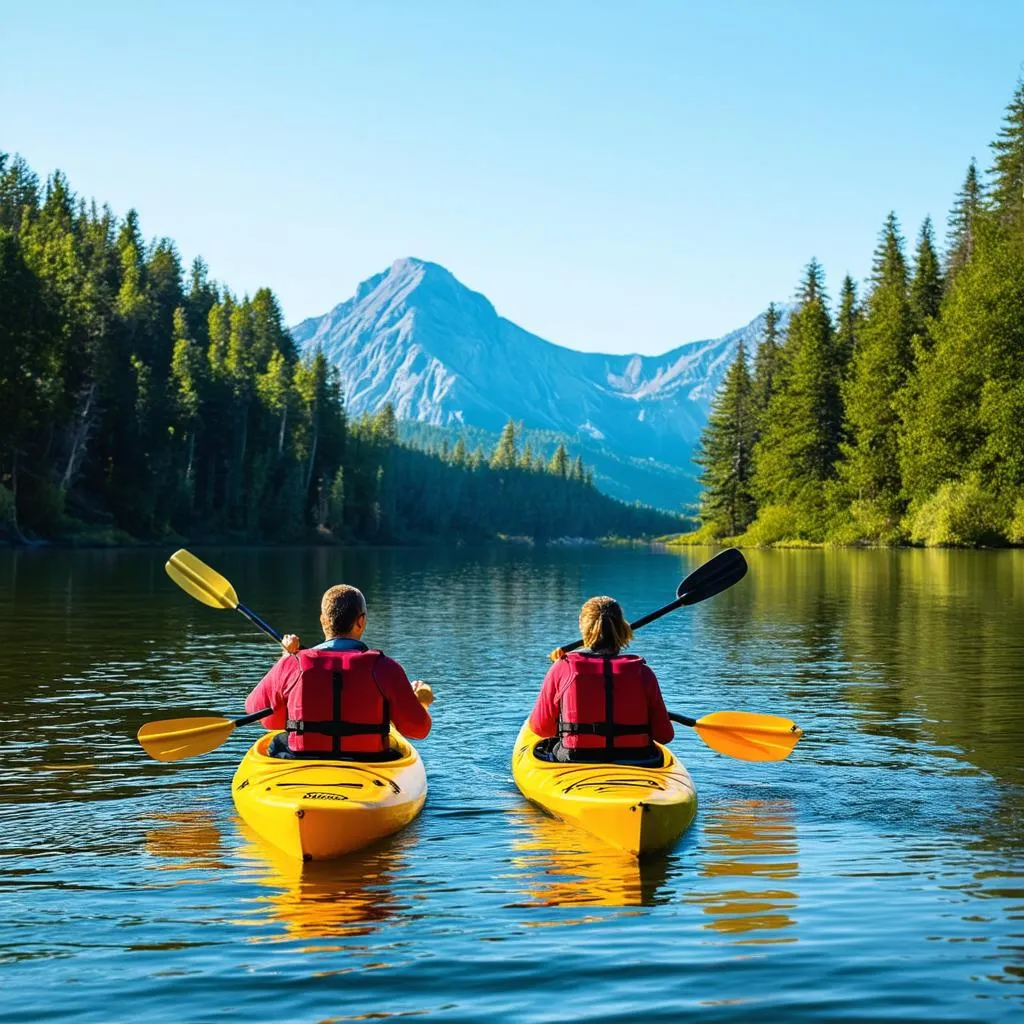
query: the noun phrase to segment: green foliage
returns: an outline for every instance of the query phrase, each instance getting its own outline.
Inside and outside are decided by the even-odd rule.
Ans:
[[[578,456],[570,466],[565,446],[555,453],[549,473],[531,449],[516,454],[521,425],[509,423],[489,468],[481,450],[469,456],[464,439],[431,455],[400,443],[397,416],[390,404],[349,424],[337,369],[317,350],[300,359],[274,294],[266,287],[240,299],[209,281],[205,263],[195,260],[186,277],[172,241],[145,242],[135,210],[118,223],[108,209],[84,206],[60,172],[51,176],[42,192],[27,165],[0,153],[0,535],[18,540],[48,535],[79,543],[114,543],[127,538],[297,541],[317,536],[378,541],[433,538],[454,533],[475,539],[507,534],[591,536],[661,532],[678,526],[678,517],[620,504],[594,491],[591,474]]]
[[[783,353],[784,367],[778,389],[771,398],[762,423],[761,436],[754,451],[753,491],[760,506],[785,506],[791,508],[799,537],[815,540],[823,537],[826,519],[824,484],[833,478],[838,455],[842,415],[840,395],[840,364],[836,354],[835,338],[824,292],[822,268],[814,259],[809,263],[799,294],[797,308],[790,317]]]
[[[856,285],[850,275],[845,275],[840,290],[840,303],[836,319],[836,331],[835,346],[841,379],[846,377],[856,351],[863,318],[862,311],[858,302]]]
[[[772,397],[776,390],[781,366],[781,346],[779,325],[781,316],[774,303],[770,303],[765,313],[762,335],[755,354],[753,376],[751,384],[751,399],[757,421],[756,432],[760,437],[760,425]]]
[[[491,469],[504,470],[513,468],[518,464],[517,443],[517,428],[515,422],[510,419],[505,425],[497,445],[491,457],[490,463]]]
[[[568,458],[565,446],[560,443],[552,456],[547,468],[548,472],[553,475],[562,479],[568,478],[569,467]]]
[[[895,216],[889,213],[875,255],[872,283],[849,377],[843,388],[846,440],[841,448],[844,457],[839,467],[840,484],[832,493],[832,503],[849,504],[849,515],[860,538],[881,542],[893,536],[905,509],[898,457],[900,421],[897,398],[906,382],[913,360],[911,341],[915,327],[908,295],[907,269]]]
[[[1024,544],[1024,496],[1017,499],[1013,507],[1011,519],[1005,531],[1007,540],[1013,544],[1019,545]]]
[[[741,342],[736,356],[714,401],[708,421],[702,433],[694,460],[703,470],[701,481],[703,488],[701,504],[702,523],[713,524],[721,533],[736,534],[744,530],[754,517],[756,506],[752,490],[753,464],[753,451],[756,438],[757,418],[744,347]]]
[[[788,505],[766,505],[758,510],[757,517],[744,534],[739,537],[737,542],[744,546],[763,547],[799,539],[809,539],[804,537],[803,524],[794,508]]]
[[[1002,543],[1005,520],[1000,511],[999,503],[985,488],[975,473],[965,479],[943,483],[935,493],[925,500],[910,518],[908,531],[912,541],[929,546],[978,546]]]
[[[927,340],[926,330],[928,322],[938,316],[944,288],[940,266],[934,243],[934,234],[930,217],[926,217],[920,229],[914,263],[914,270],[909,289],[909,300],[914,322],[914,331]]]
[[[984,194],[977,172],[976,162],[972,159],[967,170],[963,186],[957,194],[948,218],[948,231],[946,249],[946,286],[950,286],[958,275],[970,262],[973,256],[978,226],[982,213]]]
[[[1003,223],[1024,228],[1024,78],[1018,84],[1014,95],[1007,108],[1003,124],[997,138],[991,145],[995,159],[991,171],[993,178],[990,195],[993,210]]]

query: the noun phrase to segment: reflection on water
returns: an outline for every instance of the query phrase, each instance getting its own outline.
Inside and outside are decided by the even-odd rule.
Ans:
[[[255,917],[280,926],[270,939],[335,939],[369,935],[383,922],[399,914],[413,921],[415,897],[399,898],[394,887],[395,878],[406,868],[406,851],[413,840],[408,832],[347,857],[332,861],[302,863],[265,841],[240,819],[237,823],[245,841],[240,850],[248,876],[267,892],[256,897],[244,922],[251,927]]]
[[[518,807],[509,814],[514,832],[512,866],[514,870],[505,878],[523,895],[523,900],[510,906],[636,907],[653,905],[659,901],[659,889],[667,879],[668,861],[664,856],[641,861],[607,845],[587,833],[564,824],[531,807]],[[558,920],[559,924],[581,922]]]
[[[702,808],[684,840],[660,859],[638,863],[526,805],[511,781],[508,754],[557,643],[572,636],[581,599],[612,592],[634,616],[666,603],[684,575],[712,553],[495,548],[476,550],[226,550],[201,552],[269,622],[310,639],[317,635],[318,594],[339,579],[363,586],[371,605],[371,640],[436,687],[435,728],[421,745],[432,794],[416,825],[376,848],[332,864],[299,865],[241,828],[230,800],[230,777],[259,728],[247,729],[204,757],[163,765],[143,757],[134,738],[141,721],[213,712],[235,713],[277,652],[242,619],[193,603],[165,579],[163,550],[0,552],[0,690],[8,740],[0,746],[0,952],[5,984],[0,1021],[48,1019],[103,1024],[111,1020],[360,1019],[421,1013],[452,1021],[554,1020],[572,978],[572,1019],[600,1024],[640,1014],[652,1024],[689,1020],[807,1024],[846,1021],[1019,1021],[1024,991],[1024,552],[749,551],[750,574],[738,587],[645,627],[632,648],[656,670],[670,708],[695,715],[726,708],[787,715],[806,730],[793,756],[777,765],[740,762],[713,753],[688,729],[672,743],[697,785]]]
[[[704,839],[700,871],[702,877],[719,881],[723,888],[709,891],[704,889],[687,897],[688,901],[702,907],[709,918],[704,927],[721,935],[741,935],[743,944],[760,944],[797,941],[797,934],[781,935],[777,933],[798,923],[791,913],[797,907],[798,897],[793,889],[799,870],[794,809],[789,801],[726,800],[704,809],[703,833]]]
[[[226,867],[221,833],[215,813],[208,809],[150,814],[143,819],[146,829],[144,836],[145,853],[156,859],[150,866],[155,870],[184,872],[222,869]]]

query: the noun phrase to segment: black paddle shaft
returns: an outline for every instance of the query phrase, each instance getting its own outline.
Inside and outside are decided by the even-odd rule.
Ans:
[[[745,576],[748,566],[741,552],[737,549],[730,548],[721,552],[689,574],[678,586],[677,599],[629,624],[634,631],[680,607],[700,602],[718,594],[732,586]],[[584,640],[577,640],[560,648],[566,653],[583,647]]]
[[[261,630],[277,642],[281,643],[283,636],[258,615],[250,609],[240,603],[236,606],[236,610],[242,614]]]

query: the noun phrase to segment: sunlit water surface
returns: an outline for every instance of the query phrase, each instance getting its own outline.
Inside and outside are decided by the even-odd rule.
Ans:
[[[578,602],[593,593],[613,593],[635,618],[671,599],[679,579],[711,553],[510,549],[458,551],[201,550],[235,584],[241,599],[279,627],[316,641],[318,594],[342,579],[363,587],[372,606],[368,637],[436,687],[435,730],[421,746],[431,789],[423,816],[402,834],[350,859],[303,868],[265,846],[237,820],[228,788],[234,767],[259,727],[241,731],[215,753],[173,765],[148,761],[132,737],[145,720],[207,712],[241,713],[245,695],[273,660],[275,650],[238,615],[198,606],[170,583],[161,569],[166,552],[0,552],[0,684],[7,737],[0,747],[1,1021],[336,1020],[418,1016],[447,1021],[937,1021],[1024,1020],[1024,679],[1024,552],[754,552],[749,577],[727,594],[649,625],[634,645],[658,672],[670,707],[689,714],[740,708],[791,716],[807,733],[788,762],[750,765],[714,754],[687,730],[674,743],[697,783],[701,809],[688,835],[668,856],[640,865],[543,816],[524,802],[510,779],[509,752],[556,643],[572,639]]]

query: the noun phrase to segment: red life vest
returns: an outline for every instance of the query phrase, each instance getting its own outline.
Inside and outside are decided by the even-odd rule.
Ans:
[[[632,749],[649,747],[652,743],[647,702],[642,673],[643,659],[635,655],[613,656],[571,653],[565,656],[571,667],[571,677],[559,695],[559,737],[564,747],[572,749]]]
[[[376,684],[373,673],[374,667],[382,652],[378,650],[335,651],[311,649],[298,652],[301,674],[287,694],[287,729],[290,750],[336,753],[382,753],[389,748],[390,715],[389,706]]]

